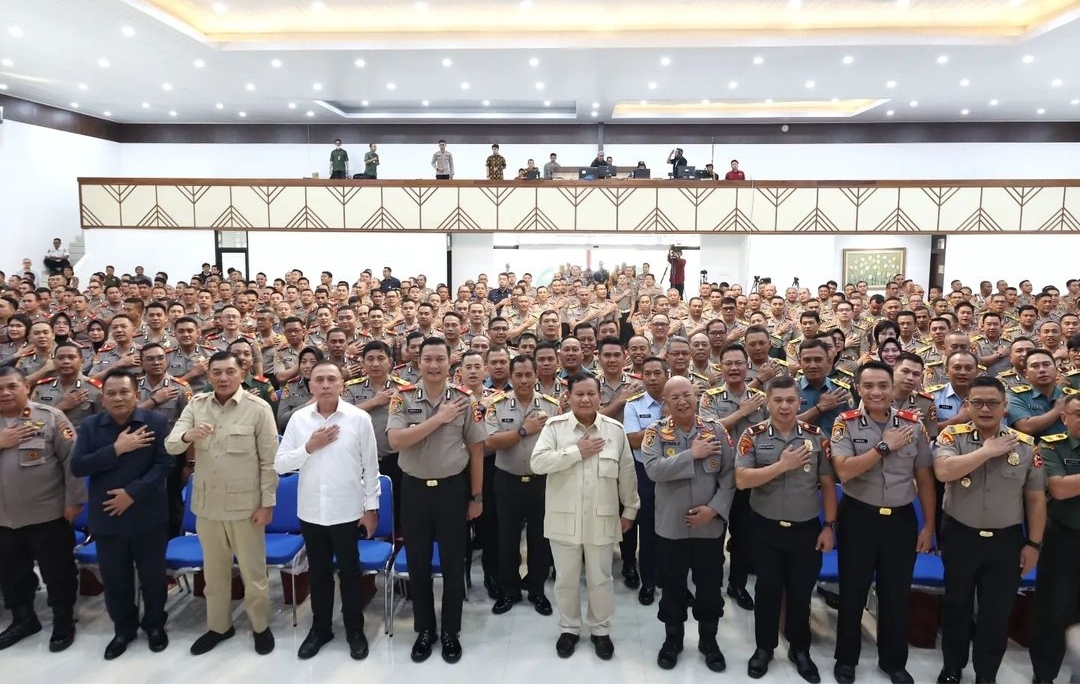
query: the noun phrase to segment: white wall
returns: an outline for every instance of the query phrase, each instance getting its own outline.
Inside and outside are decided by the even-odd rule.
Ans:
[[[1027,278],[1032,282],[1036,291],[1048,284],[1056,285],[1063,293],[1066,280],[1080,277],[1080,235],[1047,235],[1033,236],[1005,235],[983,236],[948,236],[944,284],[958,278],[965,284],[976,288],[979,281],[1004,279],[1014,287]]]
[[[200,272],[202,262],[215,262],[215,235],[213,230],[151,230],[89,229],[84,233],[86,253],[84,259],[79,265],[77,273],[85,286],[87,277],[94,272],[103,271],[107,264],[115,266],[117,276],[126,273],[133,274],[135,265],[143,265],[148,276],[160,271],[168,273],[172,282],[189,279],[194,274]]]
[[[66,245],[80,233],[80,222],[77,177],[115,174],[119,169],[119,145],[112,142],[24,124],[8,120],[0,125],[0,234],[3,238],[3,249],[0,253],[0,269],[10,274],[20,266],[23,257],[31,258],[36,270],[41,271],[44,252],[50,248],[53,237],[60,237]]]

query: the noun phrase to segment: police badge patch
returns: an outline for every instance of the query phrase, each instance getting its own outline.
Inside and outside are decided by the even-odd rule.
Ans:
[[[391,398],[390,405],[390,409],[389,409],[391,413],[399,413],[403,407],[403,403],[404,401],[402,396],[396,394]]]

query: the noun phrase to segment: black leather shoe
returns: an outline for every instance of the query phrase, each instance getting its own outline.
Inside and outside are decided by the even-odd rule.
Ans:
[[[773,651],[757,648],[751,657],[748,661],[747,675],[751,678],[756,679],[760,679],[767,673],[770,663],[773,658]]]
[[[515,598],[506,596],[502,596],[496,601],[492,608],[492,613],[496,615],[504,614],[510,611],[516,603],[521,601],[520,597]]]
[[[840,598],[838,594],[819,585],[816,590],[823,599],[827,606],[834,610],[839,609],[840,603]]]
[[[673,669],[677,664],[679,655],[683,649],[684,628],[682,623],[665,624],[666,637],[658,653],[657,659],[657,663],[660,668],[667,670]]]
[[[726,660],[722,652],[719,648],[714,635],[699,639],[698,650],[703,654],[706,665],[712,672],[722,672],[726,670]]]
[[[411,659],[415,662],[422,662],[426,660],[430,657],[433,645],[436,640],[435,631],[420,631],[412,648],[411,655]]]
[[[879,669],[889,677],[890,681],[894,684],[912,684],[915,682],[909,672],[902,668],[899,669],[889,670],[879,666]]]
[[[943,668],[937,678],[937,684],[957,684],[961,683],[962,675],[962,671],[956,671]]]
[[[737,605],[744,610],[750,611],[754,611],[754,601],[744,586],[737,588],[729,585],[726,592],[728,596],[735,600]]]
[[[815,684],[820,683],[820,675],[817,667],[807,650],[796,650],[793,648],[789,648],[788,655],[788,659],[795,664],[797,672],[803,679],[809,683]]]
[[[552,605],[548,599],[542,592],[538,594],[532,594],[528,596],[528,601],[534,605],[534,609],[540,614],[544,616],[548,616],[552,615],[553,611]]]
[[[32,612],[28,614],[23,613],[16,616],[8,627],[2,632],[0,632],[0,650],[8,648],[23,639],[37,633],[43,629],[37,617]]]
[[[169,639],[164,629],[153,629],[147,632],[148,647],[151,651],[156,653],[164,651],[169,646]]]
[[[109,642],[104,652],[104,660],[112,660],[124,654],[129,643],[133,641],[135,637],[126,637],[117,635]]]
[[[641,605],[647,606],[652,605],[655,600],[655,587],[651,586],[642,586],[639,591],[638,596],[638,600]]]
[[[490,598],[493,600],[499,600],[502,596],[497,579],[493,576],[485,576],[484,581],[484,585]]]
[[[355,632],[351,632],[347,634],[347,640],[350,650],[350,657],[357,661],[365,659],[369,653],[369,645],[366,637],[362,630]]]
[[[568,658],[574,654],[576,646],[580,636],[569,633],[562,633],[559,637],[556,644],[556,649],[557,655],[561,658]]]
[[[197,639],[191,646],[190,651],[192,655],[201,655],[206,653],[215,648],[218,644],[227,639],[232,638],[235,634],[235,627],[230,627],[226,632],[220,633],[212,631],[208,631]]]
[[[635,567],[624,567],[622,571],[625,585],[631,589],[637,589],[641,583],[640,577]]]
[[[834,677],[839,684],[853,684],[855,681],[855,666],[850,664],[838,663],[834,665]]]
[[[255,651],[260,655],[266,655],[271,653],[275,647],[275,640],[271,630],[268,626],[264,631],[253,633]]]
[[[49,651],[54,653],[61,652],[67,649],[74,643],[75,637],[75,628],[73,624],[60,627],[54,626],[52,634],[49,641]]]
[[[333,633],[324,634],[311,630],[302,642],[297,653],[298,658],[303,660],[310,659],[317,655],[322,646],[331,641],[334,637]]]
[[[609,660],[613,657],[614,651],[613,643],[609,636],[601,636],[591,635],[590,638],[595,650],[597,657],[603,660]]]
[[[462,653],[462,647],[457,635],[443,630],[441,637],[442,651],[441,653],[444,660],[448,663],[456,663],[460,660]]]

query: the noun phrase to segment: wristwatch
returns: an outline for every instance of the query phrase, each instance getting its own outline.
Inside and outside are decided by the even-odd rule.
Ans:
[[[835,532],[837,528],[837,521],[825,521],[821,524],[826,528],[829,528]]]
[[[890,453],[891,450],[889,446],[885,441],[882,441],[877,444],[875,448],[881,455],[883,457]]]
[[[526,438],[528,435],[528,433],[524,427],[525,426],[523,426],[518,429],[517,434],[522,438]]]
[[[481,494],[473,494],[471,500],[473,503],[482,504],[483,502],[483,495]]]
[[[1042,551],[1041,550],[1041,543],[1037,543],[1029,539],[1025,541],[1025,545],[1034,549],[1038,552]]]

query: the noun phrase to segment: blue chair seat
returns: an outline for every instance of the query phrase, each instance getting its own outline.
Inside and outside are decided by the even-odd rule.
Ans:
[[[408,575],[409,573],[406,552],[406,548],[403,546],[394,559],[393,570],[396,575]],[[433,574],[437,575],[441,575],[441,565],[438,544],[433,544],[432,569]]]
[[[83,565],[98,565],[98,557],[96,549],[96,542],[91,542],[75,550],[75,559],[78,564]]]
[[[921,587],[941,588],[944,584],[944,568],[942,558],[933,554],[923,554],[921,553],[917,555],[914,567],[912,584]]]
[[[1034,589],[1036,583],[1037,565],[1028,573],[1022,576],[1019,585],[1020,590],[1030,590]]]
[[[81,545],[86,541],[87,537],[87,533],[81,530],[73,530],[74,541],[76,546]]]
[[[266,563],[271,566],[284,566],[290,564],[296,556],[304,547],[304,542],[302,536],[288,533],[266,533]]]
[[[166,565],[168,569],[175,570],[195,568],[201,568],[203,564],[203,552],[198,537],[194,535],[175,537],[168,542],[166,553]]]
[[[835,583],[839,581],[838,560],[838,552],[834,549],[833,551],[822,554],[822,565],[818,577],[818,581],[830,583]]]
[[[372,540],[358,540],[357,545],[361,571],[382,571],[385,567],[387,563],[393,555],[393,545],[387,542]]]

